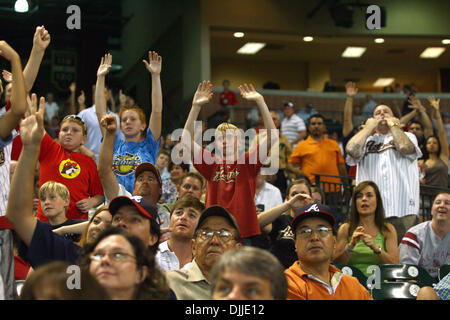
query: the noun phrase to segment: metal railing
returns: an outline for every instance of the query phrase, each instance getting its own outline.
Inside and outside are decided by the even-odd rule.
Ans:
[[[355,185],[355,178],[341,176],[327,175],[313,174],[315,178],[314,184],[324,192],[326,205],[333,209],[341,222],[345,221],[349,213],[351,204],[351,199]],[[445,191],[450,193],[450,189],[446,188],[421,185],[420,188],[420,201],[419,214],[421,218],[421,221],[426,221],[431,220],[431,209],[434,198],[439,192]],[[340,179],[340,183],[325,181],[322,180],[329,180],[329,178]]]

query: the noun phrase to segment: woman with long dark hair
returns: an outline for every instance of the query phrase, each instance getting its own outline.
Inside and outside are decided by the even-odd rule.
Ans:
[[[380,193],[377,185],[371,181],[364,181],[355,187],[351,202],[351,210],[347,221],[340,226],[337,236],[337,243],[335,252],[334,263],[352,265],[358,268],[368,277],[372,274],[366,271],[368,266],[382,264],[394,264],[399,263],[399,254],[397,240],[397,233],[393,225],[385,222],[384,209]]]

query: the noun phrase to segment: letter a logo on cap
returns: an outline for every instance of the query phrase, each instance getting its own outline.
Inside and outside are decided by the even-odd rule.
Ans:
[[[318,205],[316,204],[314,204],[308,208],[305,212],[318,211],[319,211]]]

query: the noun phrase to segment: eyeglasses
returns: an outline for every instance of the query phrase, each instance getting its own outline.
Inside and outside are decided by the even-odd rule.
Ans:
[[[219,240],[224,243],[228,242],[233,238],[233,234],[230,231],[226,230],[222,229],[224,230],[213,231],[209,231],[203,230],[205,231],[200,231],[199,235],[202,240],[211,240],[215,234]]]
[[[322,226],[315,229],[308,228],[304,228],[297,231],[297,236],[306,239],[311,237],[314,230],[321,238],[322,238],[326,237],[329,233],[331,230],[330,228],[323,226]]]
[[[130,254],[119,252],[112,252],[108,253],[92,253],[89,257],[91,261],[100,262],[107,255],[109,259],[114,262],[123,262],[127,260],[127,258],[131,258],[132,260],[136,260],[136,257]]]

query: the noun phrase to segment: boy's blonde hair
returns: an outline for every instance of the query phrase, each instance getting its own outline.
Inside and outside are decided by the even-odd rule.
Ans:
[[[44,198],[42,197],[51,194],[55,194],[62,198],[64,200],[66,200],[70,199],[70,193],[67,187],[63,184],[59,183],[55,181],[48,181],[42,185],[39,190],[39,199]]]
[[[217,126],[217,127],[215,130],[216,136],[220,130],[220,134],[225,135],[227,130],[230,130],[235,131],[236,134],[239,139],[241,136],[241,132],[239,129],[239,128],[232,124],[227,122],[224,122]]]

